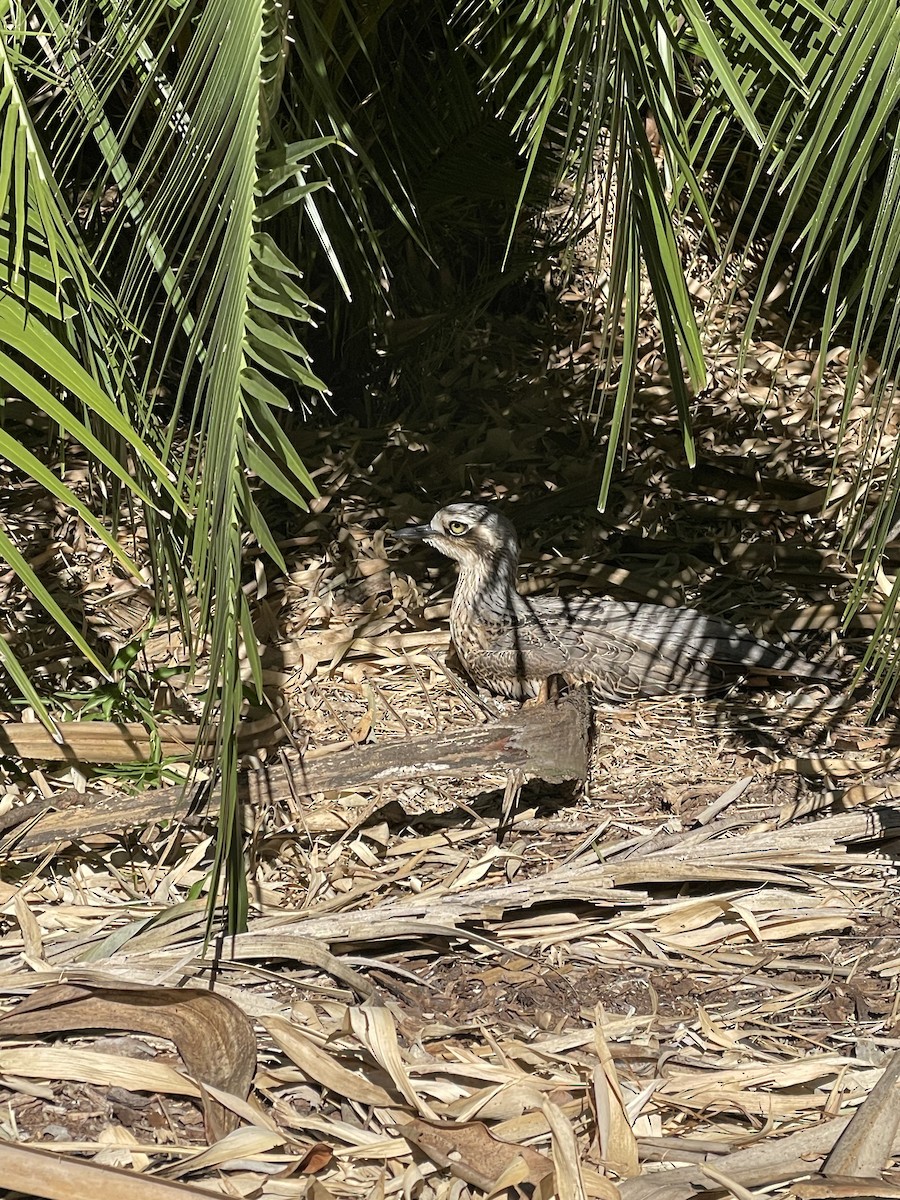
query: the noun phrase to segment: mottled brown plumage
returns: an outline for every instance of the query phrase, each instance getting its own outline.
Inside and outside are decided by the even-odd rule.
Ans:
[[[508,698],[536,697],[551,676],[561,676],[570,684],[590,683],[599,696],[612,701],[629,701],[638,697],[703,696],[723,691],[748,675],[787,675],[823,682],[832,678],[825,670],[726,621],[688,608],[668,608],[651,604],[616,602],[586,595],[523,597],[517,591],[518,540],[512,524],[496,509],[476,503],[456,503],[439,510],[428,524],[398,530],[397,538],[424,541],[459,563],[459,577],[450,612],[450,634],[463,666],[476,683]]]

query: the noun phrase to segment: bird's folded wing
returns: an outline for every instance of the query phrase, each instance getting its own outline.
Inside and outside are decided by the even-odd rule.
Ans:
[[[827,679],[828,673],[788,651],[758,639],[747,630],[691,609],[577,597],[542,597],[530,603],[527,624],[565,650],[570,675],[592,680],[606,698],[624,700],[642,696],[707,695],[720,691],[750,673],[786,674]]]

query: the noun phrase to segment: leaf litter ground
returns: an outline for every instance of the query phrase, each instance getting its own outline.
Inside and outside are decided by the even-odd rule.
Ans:
[[[499,322],[439,380],[422,412],[381,426],[348,421],[300,436],[323,496],[308,514],[270,512],[292,569],[285,579],[250,557],[247,568],[268,685],[290,738],[263,729],[247,764],[257,800],[248,816],[253,908],[249,932],[203,950],[204,898],[214,827],[200,814],[175,825],[137,815],[76,839],[11,823],[6,836],[0,945],[0,1187],[48,1195],[183,1195],[204,1189],[240,1196],[462,1196],[484,1192],[611,1197],[896,1195],[900,954],[897,937],[898,751],[894,714],[867,726],[868,697],[813,689],[738,693],[717,703],[653,702],[596,710],[590,776],[583,787],[526,783],[503,841],[496,840],[506,775],[458,781],[416,776],[389,786],[306,796],[264,786],[277,769],[290,781],[298,760],[483,722],[503,706],[467,692],[443,663],[452,568],[426,551],[398,552],[388,531],[465,495],[503,502],[519,528],[529,588],[583,587],[623,598],[697,604],[852,669],[878,616],[874,600],[835,649],[832,644],[851,578],[837,526],[864,443],[872,374],[862,376],[829,503],[822,506],[837,439],[843,356],[831,355],[817,413],[811,391],[812,353],[760,341],[740,368],[737,323],[719,322],[715,384],[696,405],[699,468],[685,471],[665,372],[649,335],[630,448],[604,517],[593,515],[601,447],[587,409],[597,349],[589,327],[571,337],[571,313],[589,300],[572,287],[552,353],[520,354],[526,326]],[[8,521],[24,542],[43,528],[45,560],[107,645],[125,645],[150,612],[140,587],[114,578],[83,532],[55,510],[35,519],[35,498],[9,476]],[[88,811],[123,793],[123,775],[45,762],[7,775],[2,809],[77,796]],[[53,667],[72,690],[91,687],[77,663],[56,663],[37,614],[6,577],[6,636],[32,647],[36,675]],[[203,682],[173,674],[164,685],[167,711],[190,723]],[[143,660],[152,668],[184,665],[176,634],[153,630]],[[877,485],[895,443],[894,409],[870,475]]]

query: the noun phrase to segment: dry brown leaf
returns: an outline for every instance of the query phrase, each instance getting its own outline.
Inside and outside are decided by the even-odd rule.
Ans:
[[[246,1015],[232,1002],[211,992],[185,988],[158,988],[122,984],[115,988],[100,988],[88,985],[60,984],[41,989],[0,1020],[0,1034],[33,1035],[76,1029],[109,1029],[144,1032],[173,1040],[192,1078],[238,1096],[247,1097],[256,1067],[256,1038]],[[236,1126],[235,1118],[212,1098],[204,1104],[208,1138],[214,1141]]]
[[[451,1123],[447,1122],[431,1122],[416,1118],[411,1121],[397,1124],[398,1132],[432,1161],[458,1178],[487,1192],[493,1192],[502,1177],[510,1186],[510,1170],[514,1173],[518,1184],[526,1183],[534,1187],[553,1170],[553,1161],[528,1146],[519,1146],[494,1138],[482,1122]]]
[[[334,1161],[334,1153],[332,1147],[322,1142],[317,1142],[308,1148],[306,1152],[299,1160],[296,1171],[301,1174],[313,1174],[324,1169]]]

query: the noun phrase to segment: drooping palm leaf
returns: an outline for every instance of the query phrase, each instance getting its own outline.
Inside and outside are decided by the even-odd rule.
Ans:
[[[118,403],[123,381],[118,313],[77,233],[29,106],[30,92],[48,77],[48,70],[31,56],[29,42],[33,43],[23,8],[6,5],[0,45],[3,81],[0,91],[0,120],[3,130],[0,158],[0,341],[6,349],[0,355],[0,378],[82,445],[111,477],[150,509],[161,506],[169,515],[183,507],[169,472],[148,443],[137,434]],[[107,530],[57,477],[41,466],[32,451],[3,430],[2,453],[85,519],[129,572],[137,570]],[[104,672],[96,651],[75,628],[5,533],[0,553],[87,659]],[[30,683],[25,686],[11,648],[6,646],[3,659],[16,684],[49,727],[53,728],[47,710]],[[65,405],[45,386],[48,377],[71,398]]]
[[[243,704],[239,643],[256,645],[242,590],[241,530],[252,523],[265,540],[255,507],[248,508],[244,476],[248,468],[302,506],[305,500],[297,485],[314,492],[312,481],[271,412],[287,402],[273,379],[283,379],[291,390],[323,391],[297,332],[309,319],[309,301],[296,281],[297,270],[264,231],[266,221],[307,196],[319,183],[305,181],[305,160],[325,142],[278,145],[258,156],[260,96],[273,67],[264,57],[267,3],[212,0],[200,12],[131,184],[135,194],[152,189],[154,199],[139,212],[142,238],[131,247],[120,300],[140,328],[154,320],[187,333],[177,410],[187,405],[203,451],[199,460],[184,459],[178,474],[197,504],[190,549],[203,629],[209,633],[210,674],[219,683],[207,706],[218,718],[222,803],[213,893],[223,870],[234,902],[230,909],[233,928],[245,920],[241,823],[237,800],[236,731]],[[145,378],[166,373],[176,341],[157,338]],[[154,264],[154,247],[160,247],[169,263],[179,264],[171,276],[164,273],[155,287],[136,285]],[[192,475],[194,460],[200,464],[199,478]]]
[[[766,138],[756,112],[760,102],[725,51],[704,10],[693,0],[630,2],[590,0],[568,6],[536,1],[525,5],[471,4],[460,10],[460,19],[474,26],[469,36],[490,55],[485,85],[502,94],[504,107],[516,104],[530,167],[555,118],[566,120],[560,170],[575,168],[576,205],[588,203],[595,162],[602,160],[608,188],[614,179],[617,187],[599,207],[598,243],[612,247],[605,319],[607,365],[613,358],[614,336],[622,329],[627,346],[635,343],[639,300],[634,291],[634,252],[643,260],[654,294],[689,462],[693,462],[689,407],[690,391],[703,386],[706,372],[700,334],[676,244],[671,204],[685,188],[711,235],[714,231],[699,170],[708,147],[696,134],[697,107],[684,112],[683,98],[703,86],[703,108],[708,112],[727,106],[730,118],[761,145]],[[782,85],[802,94],[801,65],[762,11],[718,2],[715,16],[765,60]],[[604,505],[619,438],[625,431],[634,388],[633,362],[625,362],[618,376],[600,503]],[[646,114],[653,114],[661,131],[670,189],[668,198],[644,131]]]
[[[743,202],[723,250],[729,255],[740,232],[748,243],[761,234],[772,248],[760,274],[746,334],[749,340],[777,263],[793,254],[788,293],[795,317],[819,290],[824,296],[821,364],[834,337],[850,338],[851,352],[844,416],[848,415],[862,362],[873,352],[883,361],[874,409],[885,411],[884,396],[900,360],[898,193],[898,43],[900,16],[895,0],[831,0],[825,4],[718,0],[702,7],[693,0],[620,4],[614,0],[563,6],[548,2],[512,6],[499,2],[461,5],[460,16],[472,40],[489,54],[486,84],[519,109],[524,146],[532,153],[562,116],[578,194],[589,196],[588,181],[604,142],[605,177],[637,190],[601,206],[602,218],[629,225],[630,233],[599,240],[611,247],[606,328],[624,331],[626,349],[611,421],[610,455],[627,423],[632,384],[627,349],[635,328],[628,279],[637,245],[651,280],[683,428],[688,429],[687,392],[681,375],[681,356],[694,383],[700,378],[697,334],[661,201],[660,177],[648,161],[638,122],[649,111],[660,129],[670,207],[683,191],[708,228],[735,175]],[[893,456],[873,519],[867,517],[872,475],[862,463],[847,546],[865,543],[849,617],[874,584],[887,535],[893,536],[900,486],[900,462]],[[893,586],[873,656],[883,679],[883,697],[900,681]],[[874,417],[865,462],[878,453],[881,417]],[[611,470],[609,460],[601,487],[602,503]]]
[[[289,403],[273,380],[281,376],[292,393],[324,390],[296,333],[309,319],[310,306],[293,266],[264,230],[265,223],[322,185],[304,178],[305,158],[324,146],[281,141],[257,161],[261,89],[274,113],[279,101],[278,5],[216,2],[194,7],[155,2],[94,8],[86,24],[70,9],[35,0],[44,34],[40,60],[26,57],[27,23],[23,20],[4,31],[8,85],[0,97],[10,166],[0,173],[6,215],[7,275],[0,283],[0,336],[15,354],[0,358],[8,382],[55,420],[144,505],[156,560],[178,599],[184,600],[183,565],[188,567],[211,648],[209,711],[218,717],[224,810],[213,891],[223,864],[238,901],[231,914],[242,921],[240,821],[236,812],[236,736],[244,696],[237,660],[241,638],[252,649],[253,630],[241,587],[241,537],[246,526],[280,559],[245,482],[248,469],[301,506],[313,483],[271,411]],[[98,153],[92,187],[116,186],[121,208],[96,249],[99,268],[120,275],[118,304],[104,287],[61,195],[85,187],[77,158],[91,142]],[[51,86],[50,107],[59,118],[52,162],[33,126],[26,93],[36,82]],[[182,353],[182,380],[175,414],[166,430],[154,416],[153,385],[170,371],[174,349]],[[200,441],[172,469],[161,462],[184,438],[176,437],[178,408],[187,410]],[[9,439],[7,454],[80,512],[79,503]],[[0,546],[42,603],[53,604],[10,543]],[[45,374],[82,406],[82,419],[38,381]],[[146,362],[140,391],[129,382],[130,357],[140,353]],[[101,662],[54,607],[52,614],[92,661]],[[178,38],[177,70],[169,73],[160,56]],[[137,130],[145,149],[136,161],[127,151]],[[40,318],[41,312],[68,335],[68,348]],[[103,53],[85,54],[85,38],[96,38]],[[151,332],[149,356],[141,349]]]

